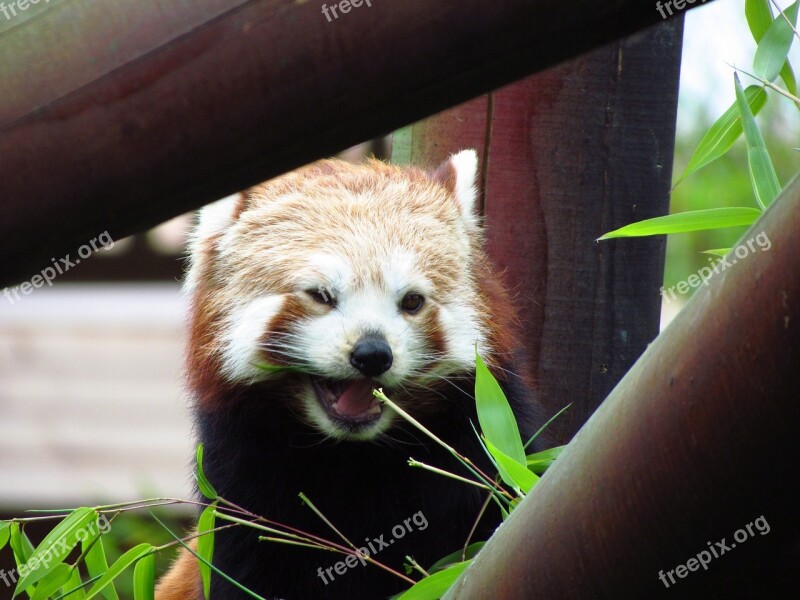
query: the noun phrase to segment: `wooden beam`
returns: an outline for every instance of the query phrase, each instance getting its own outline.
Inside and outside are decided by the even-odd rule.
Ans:
[[[652,5],[633,0],[557,2],[542,0],[431,0],[424,2],[371,2],[329,21],[318,2],[235,0],[200,0],[190,3],[160,0],[89,2],[66,0],[37,7],[38,13],[20,17],[0,37],[0,89],[4,90],[0,110],[1,284],[24,280],[107,229],[116,240],[234,191],[456,104],[662,20]]]
[[[694,295],[672,323],[644,353],[538,484],[487,544],[447,598],[525,600],[532,598],[793,598],[800,589],[796,574],[800,520],[797,509],[800,455],[796,432],[800,423],[800,272],[800,178],[796,178],[763,216],[739,241],[746,248]],[[620,239],[607,245],[618,248],[630,242]],[[703,551],[707,569],[700,567],[698,556]]]

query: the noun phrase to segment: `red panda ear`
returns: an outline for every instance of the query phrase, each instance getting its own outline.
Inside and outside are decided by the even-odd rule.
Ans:
[[[477,151],[469,148],[452,155],[439,166],[431,177],[441,184],[453,194],[460,205],[463,215],[470,220],[476,215],[476,203],[478,196],[477,185],[478,161]]]
[[[207,205],[200,210],[198,214],[198,220],[194,235],[195,238],[208,239],[225,230],[237,220],[240,213],[241,213],[244,201],[244,194],[238,193]]]

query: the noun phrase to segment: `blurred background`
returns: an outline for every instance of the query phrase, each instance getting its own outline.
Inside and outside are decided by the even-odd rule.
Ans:
[[[13,303],[3,296],[0,305],[0,520],[28,509],[92,505],[153,497],[190,497],[193,448],[188,399],[182,387],[182,361],[186,304],[180,292],[185,238],[194,215],[183,215],[145,234],[115,242],[113,249],[100,251],[59,278],[51,288],[43,287]],[[674,180],[679,176],[705,131],[734,100],[733,65],[749,68],[756,48],[744,19],[743,0],[720,0],[687,13],[680,97]],[[745,148],[741,139],[732,152],[682,182],[674,191],[671,212],[726,206],[756,206],[749,180]],[[773,94],[758,120],[782,184],[798,169],[798,118],[792,103]],[[668,240],[665,286],[675,285],[708,263],[702,250],[732,246],[745,228],[675,235]],[[377,140],[349,150],[344,157],[356,161],[369,152],[386,157],[387,140]],[[662,328],[677,314],[687,297],[663,303]],[[122,538],[135,529],[141,536],[148,525],[136,522],[113,531]]]

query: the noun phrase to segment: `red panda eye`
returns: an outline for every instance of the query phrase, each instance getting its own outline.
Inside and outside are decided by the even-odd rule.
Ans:
[[[414,293],[409,293],[404,296],[401,302],[400,307],[403,311],[409,314],[416,314],[422,308],[425,299],[422,295]]]
[[[333,307],[336,303],[335,294],[330,290],[321,286],[317,289],[311,289],[305,291],[315,302]]]

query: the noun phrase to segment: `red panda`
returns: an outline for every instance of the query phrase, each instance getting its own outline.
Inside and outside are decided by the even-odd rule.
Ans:
[[[426,526],[382,545],[375,559],[402,572],[408,554],[424,567],[463,546],[486,498],[484,490],[408,466],[408,457],[458,473],[460,466],[440,447],[417,432],[371,394],[377,387],[441,438],[491,472],[470,422],[477,423],[473,396],[476,348],[502,384],[526,440],[544,420],[526,377],[527,368],[510,297],[484,253],[482,229],[476,205],[477,154],[470,149],[453,155],[433,172],[371,160],[360,166],[326,159],[204,208],[190,244],[190,262],[185,287],[191,299],[187,369],[198,438],[205,446],[204,471],[221,496],[263,517],[330,539],[335,535],[297,496],[303,491],[338,529],[357,544],[390,538],[394,527],[421,514]],[[385,598],[408,587],[407,582],[371,565],[332,571],[338,555],[258,540],[254,530],[242,527],[218,532],[213,563],[226,574],[263,597],[291,600]],[[185,552],[158,586],[157,600],[198,600],[203,597],[195,559]],[[247,597],[220,577],[212,576],[211,599],[222,600]],[[475,539],[485,539],[499,523],[499,515],[491,508],[478,525]],[[263,369],[259,366],[292,367],[288,370]]]

